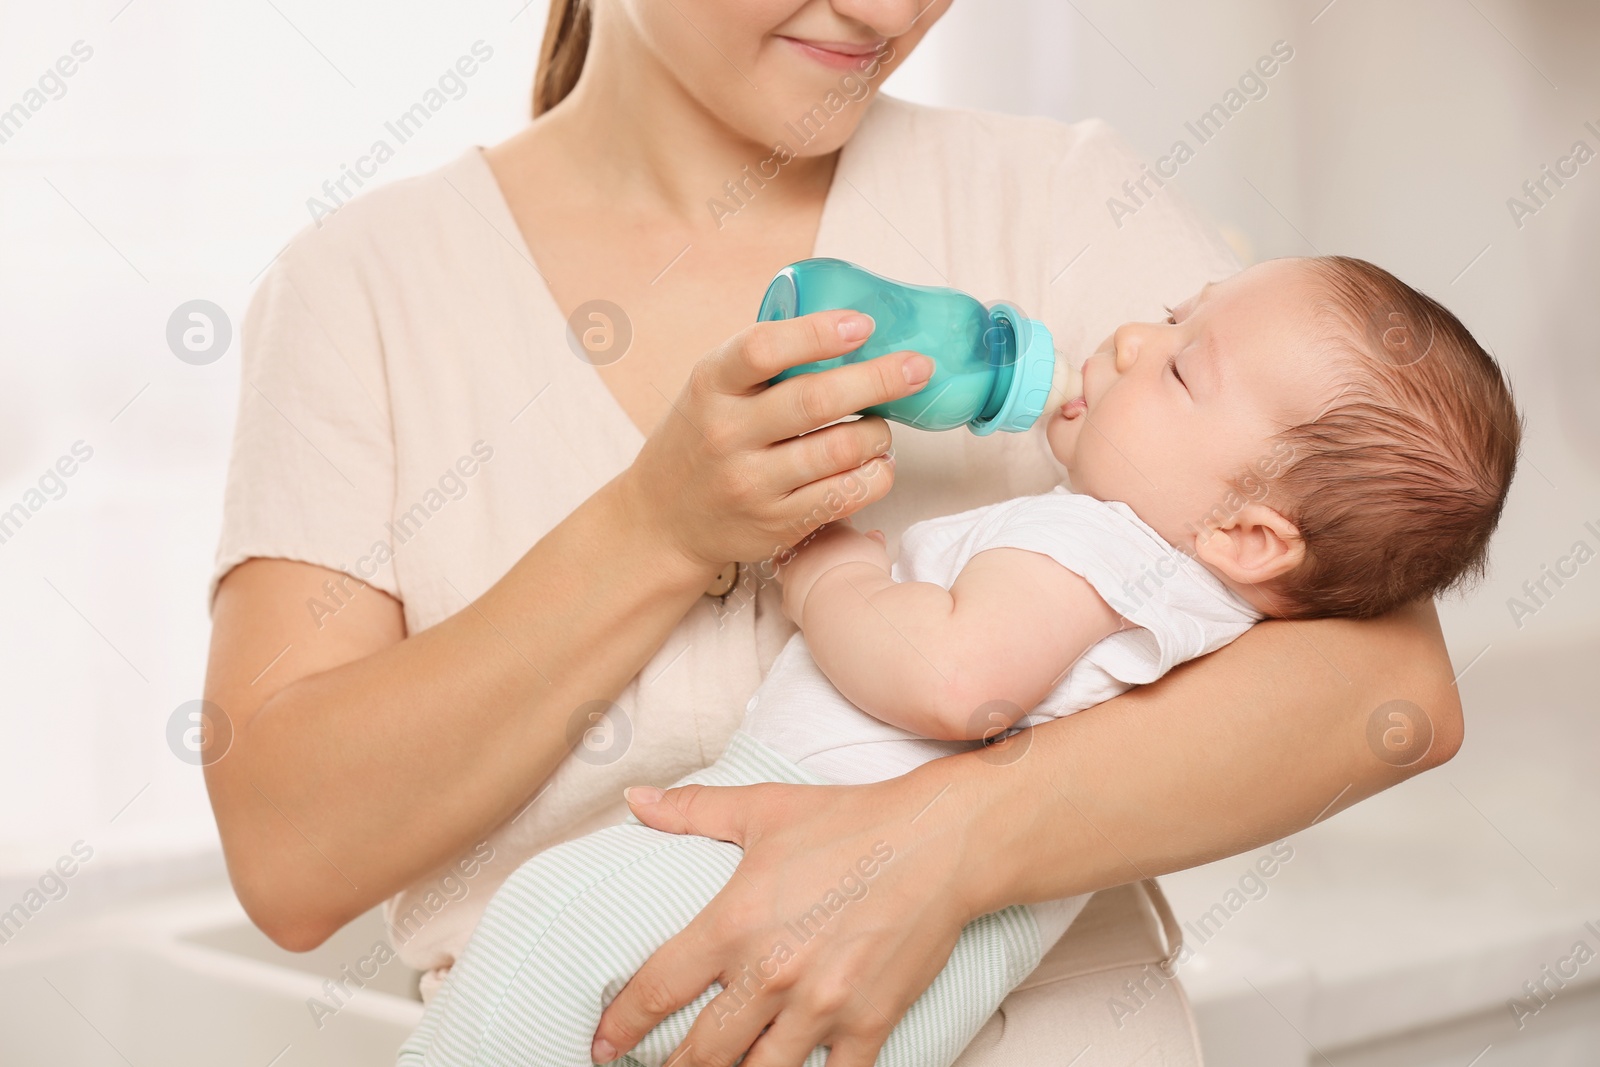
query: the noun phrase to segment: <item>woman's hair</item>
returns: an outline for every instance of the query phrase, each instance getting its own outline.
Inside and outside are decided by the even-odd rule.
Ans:
[[[531,114],[535,117],[552,108],[567,96],[576,84],[583,68],[592,32],[591,0],[552,0],[535,75]]]

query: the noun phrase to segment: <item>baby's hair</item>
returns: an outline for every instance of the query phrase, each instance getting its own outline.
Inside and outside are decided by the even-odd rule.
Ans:
[[[1279,617],[1371,617],[1412,601],[1470,585],[1485,574],[1488,543],[1502,513],[1519,452],[1523,424],[1501,369],[1451,311],[1377,266],[1353,257],[1325,256],[1304,260],[1328,294],[1316,310],[1346,374],[1328,408],[1312,421],[1288,428],[1276,438],[1286,457],[1269,481],[1269,502],[1298,526],[1305,546],[1305,561],[1272,585]]]

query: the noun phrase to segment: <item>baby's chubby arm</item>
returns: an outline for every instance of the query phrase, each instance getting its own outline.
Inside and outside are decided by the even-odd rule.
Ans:
[[[785,613],[802,628],[813,659],[845,697],[875,717],[921,736],[945,740],[978,739],[1016,721],[1049,693],[1087,648],[1120,628],[1123,621],[1084,579],[1044,554],[1017,548],[992,548],[973,555],[949,590],[930,582],[895,582],[883,543],[841,521],[821,527],[780,570]]]

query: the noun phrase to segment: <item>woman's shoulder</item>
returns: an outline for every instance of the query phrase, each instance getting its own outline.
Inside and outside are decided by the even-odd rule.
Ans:
[[[377,396],[395,337],[415,338],[423,324],[448,324],[455,308],[477,307],[485,290],[485,275],[513,250],[518,235],[495,225],[497,185],[475,147],[445,165],[411,176],[369,186],[296,232],[262,273],[241,323],[243,359],[250,374],[260,375],[270,363],[286,374],[308,360],[334,358],[366,377],[369,392]]]
[[[310,220],[289,239],[272,267],[319,276],[331,282],[356,281],[399,262],[421,266],[431,261],[418,253],[428,250],[442,256],[447,245],[463,236],[462,216],[480,216],[479,225],[488,227],[495,207],[483,182],[493,180],[478,148],[471,147],[444,164],[414,175],[354,188],[355,177],[347,169],[306,201]]]

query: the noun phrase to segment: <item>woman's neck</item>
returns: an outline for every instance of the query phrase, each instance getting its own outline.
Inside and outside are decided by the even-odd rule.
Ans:
[[[773,155],[774,146],[761,144],[739,133],[700,105],[626,25],[607,32],[601,19],[579,81],[567,98],[535,122],[583,174],[598,196],[632,208],[666,213],[695,224],[710,220],[707,202],[724,197],[724,185]],[[792,159],[783,166],[783,180],[767,184],[760,199],[769,210],[814,203],[828,194],[837,153]]]

